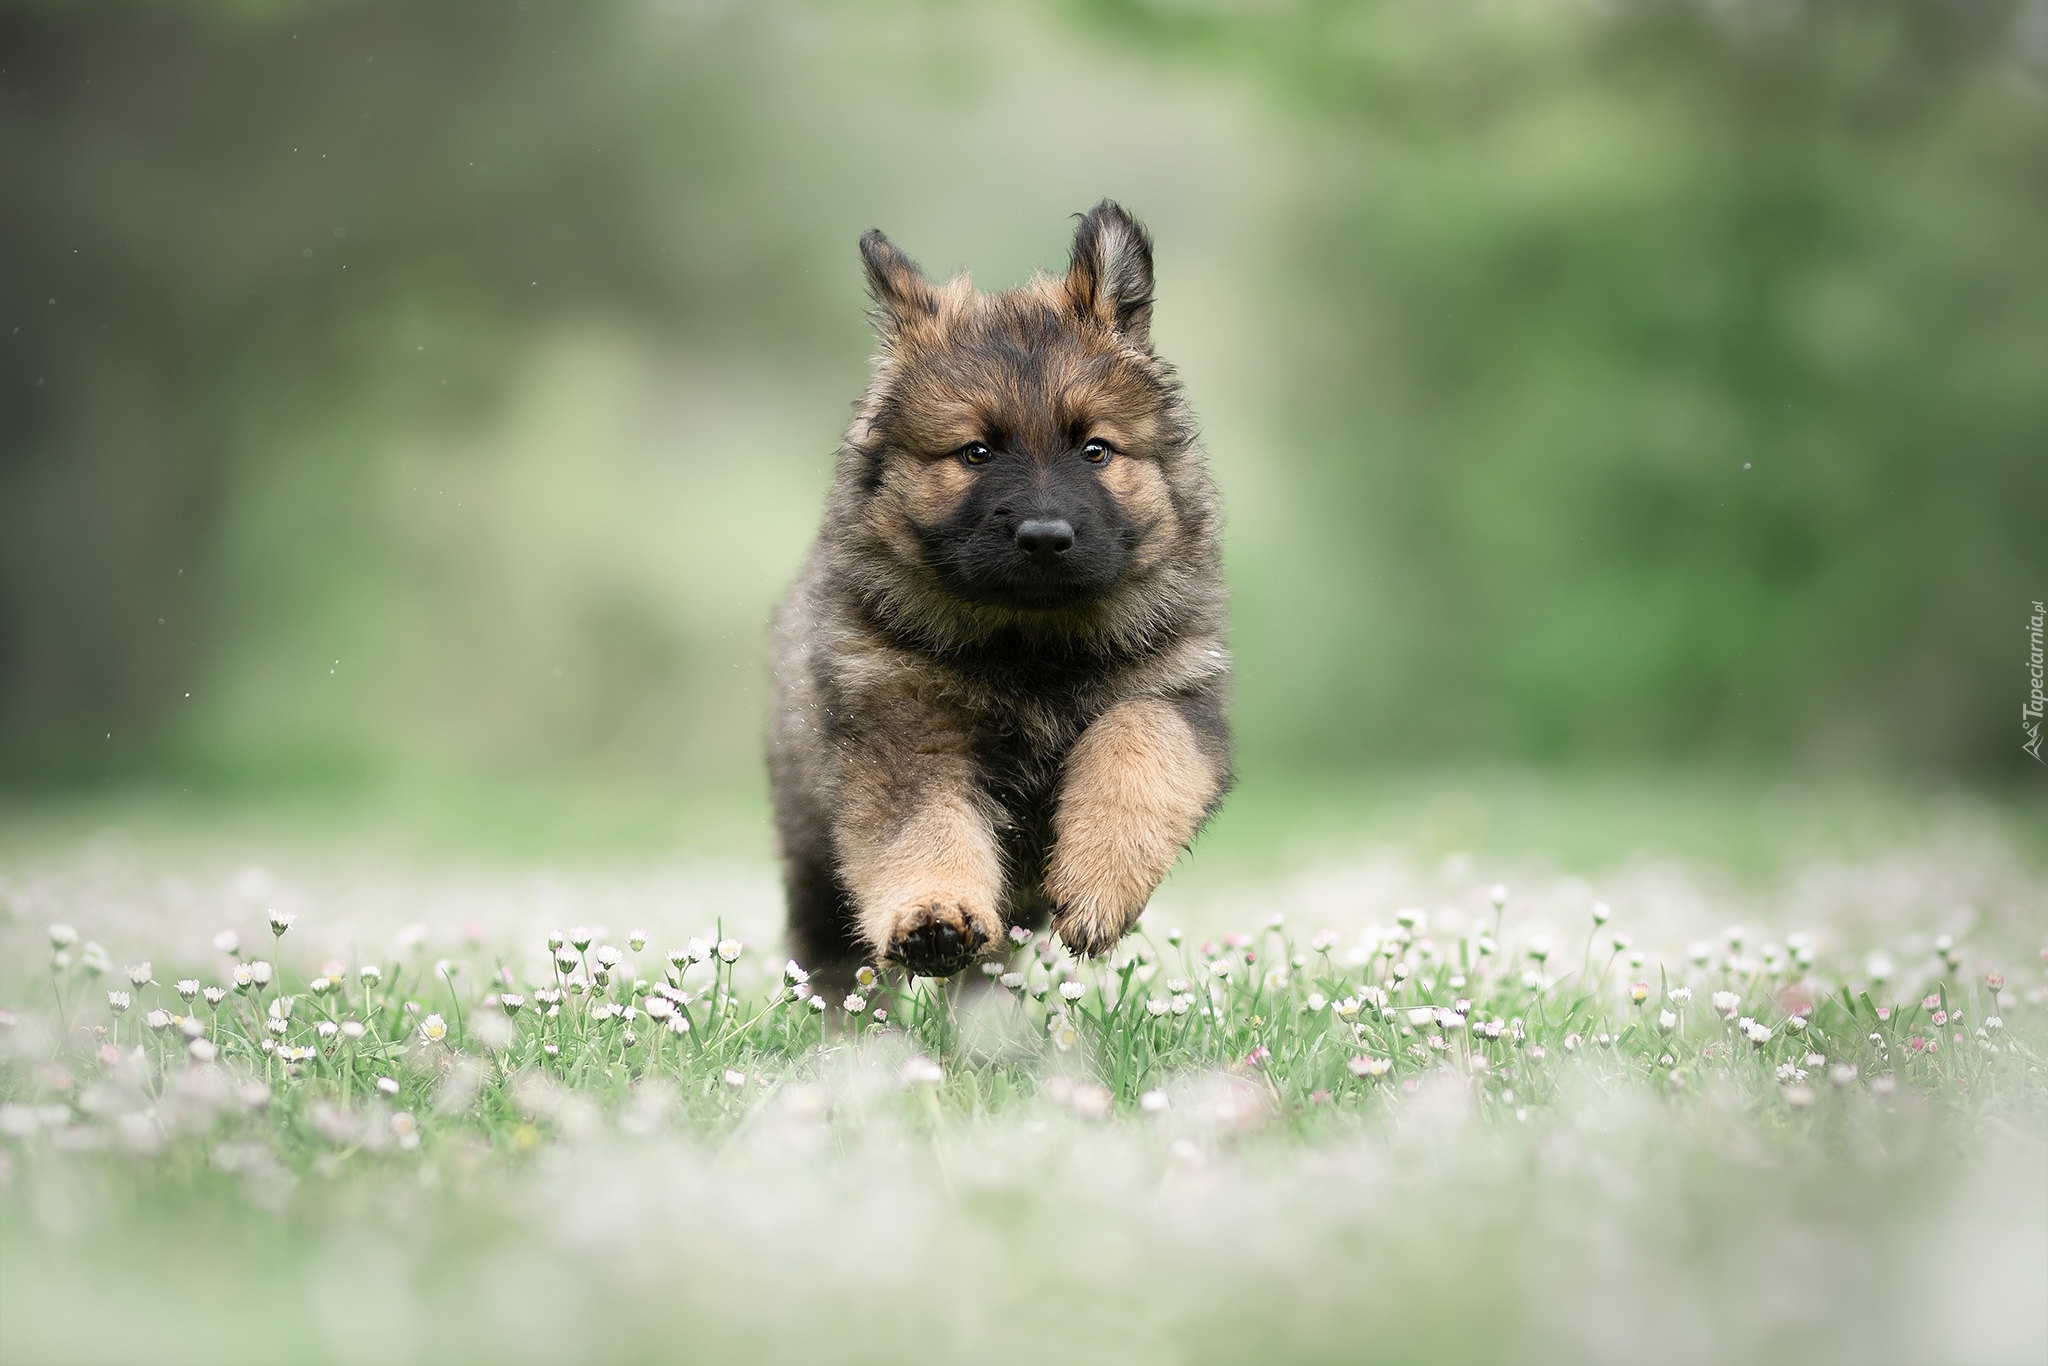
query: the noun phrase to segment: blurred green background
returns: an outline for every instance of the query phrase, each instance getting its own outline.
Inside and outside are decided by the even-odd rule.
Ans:
[[[1145,218],[1158,239],[1158,343],[1187,379],[1227,501],[1247,787],[1273,791],[1428,765],[1749,772],[1829,782],[1933,781],[2040,794],[2020,745],[2028,607],[2048,578],[2048,7],[2040,3],[1309,3],[518,3],[6,4],[0,24],[0,775],[16,799],[153,784],[219,792],[629,790],[758,807],[763,624],[815,526],[838,433],[867,371],[856,235],[879,225],[928,266],[1000,288],[1062,261],[1075,212],[1109,194]]]

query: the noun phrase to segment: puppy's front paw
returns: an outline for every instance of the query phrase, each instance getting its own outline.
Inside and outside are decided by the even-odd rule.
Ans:
[[[1000,938],[1000,926],[992,913],[971,908],[966,904],[941,898],[919,898],[898,913],[883,956],[917,976],[947,977],[964,969],[980,957],[986,947]]]
[[[1078,849],[1075,841],[1063,841],[1056,851],[1044,886],[1055,907],[1051,922],[1052,930],[1077,957],[1107,953],[1134,924],[1146,906],[1155,880],[1148,880],[1117,867],[1107,858],[1079,856],[1089,851]]]

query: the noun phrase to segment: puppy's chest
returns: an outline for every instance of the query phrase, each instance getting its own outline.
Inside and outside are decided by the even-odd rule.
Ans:
[[[1020,820],[1029,820],[1031,812],[1050,808],[1067,755],[1088,725],[1107,708],[1107,700],[1090,687],[1042,690],[1013,686],[969,688],[962,700],[973,727],[975,759],[986,791]]]
[[[1073,744],[1066,727],[1048,727],[1042,731],[992,728],[979,735],[975,756],[980,788],[990,803],[1006,867],[1029,883],[1042,869],[1054,843],[1056,811],[1065,759]]]

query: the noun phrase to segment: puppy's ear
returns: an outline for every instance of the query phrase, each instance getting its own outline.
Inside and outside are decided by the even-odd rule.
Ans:
[[[1154,283],[1151,242],[1147,230],[1115,203],[1106,199],[1084,215],[1074,238],[1066,288],[1078,312],[1097,318],[1139,346],[1147,346],[1152,311]]]
[[[892,335],[908,323],[935,316],[938,311],[938,297],[934,286],[917,265],[875,228],[861,235],[860,246],[869,292],[877,307],[874,315],[877,326],[885,336]]]

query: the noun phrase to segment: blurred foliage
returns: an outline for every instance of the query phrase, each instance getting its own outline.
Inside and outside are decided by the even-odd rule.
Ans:
[[[938,269],[967,260],[993,285],[1060,257],[1066,215],[1109,192],[1147,216],[1161,240],[1161,345],[1188,374],[1231,506],[1245,766],[1255,775],[1418,759],[1710,761],[2016,775],[2026,603],[2048,591],[2040,532],[2048,480],[2048,8],[1994,3],[1067,4],[1051,6],[336,3],[299,6],[14,5],[0,10],[0,258],[0,770],[20,782],[150,774],[270,783],[324,776],[582,774],[752,782],[764,613],[801,553],[865,349],[852,238],[877,223]]]
[[[1324,540],[1349,544],[1349,571],[1322,584],[1333,631],[1325,668],[1294,672],[1299,715],[1367,715],[1299,743],[1426,755],[1463,748],[1544,758],[1741,753],[1751,758],[2021,768],[2015,721],[2024,615],[2048,581],[2048,251],[2048,8],[1824,1],[1820,3],[1466,6],[1313,4],[1205,13],[1113,2],[1091,7],[1127,41],[1201,54],[1283,93],[1324,141],[1329,185],[1300,248],[1294,403]],[[1245,611],[1247,646],[1269,617]]]

